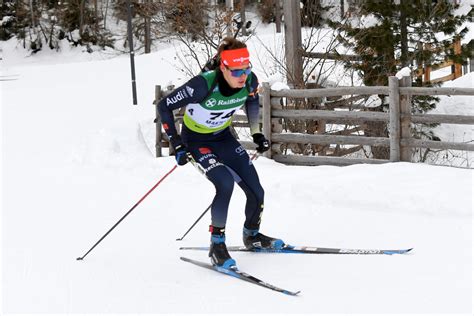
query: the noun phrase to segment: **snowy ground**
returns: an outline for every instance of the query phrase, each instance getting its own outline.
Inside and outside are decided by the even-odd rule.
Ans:
[[[266,192],[266,200],[262,231],[297,245],[354,248],[414,248],[413,254],[401,256],[379,256],[291,255],[238,253],[234,255],[240,268],[278,286],[302,291],[300,297],[290,297],[181,262],[179,256],[208,260],[205,252],[181,252],[179,246],[207,245],[209,216],[205,217],[182,242],[175,242],[211,202],[215,190],[191,165],[178,168],[82,262],[76,261],[164,175],[174,166],[173,158],[154,158],[152,150],[154,141],[153,108],[154,85],[167,83],[182,76],[167,60],[171,60],[172,49],[136,58],[139,106],[131,106],[129,63],[128,57],[108,59],[97,54],[89,61],[78,62],[74,52],[65,55],[69,60],[44,55],[35,63],[22,64],[13,58],[13,47],[5,47],[2,74],[18,74],[18,80],[1,82],[2,182],[2,314],[25,313],[263,313],[279,314],[300,313],[472,313],[472,220],[473,170],[404,163],[342,167],[289,167],[260,157],[255,163]],[[228,224],[228,245],[241,244],[244,196],[237,188],[233,196]]]
[[[474,115],[474,96],[440,96],[440,103],[437,108],[430,112],[434,114],[453,114]],[[440,136],[443,141],[472,143],[474,139],[474,126],[470,125],[448,124],[441,124],[434,129],[435,134]],[[458,151],[448,150],[450,151],[443,151],[432,161],[436,164],[451,165],[472,168],[474,167],[474,152]],[[442,87],[461,87],[474,88],[474,71],[464,76],[455,80],[444,83]]]

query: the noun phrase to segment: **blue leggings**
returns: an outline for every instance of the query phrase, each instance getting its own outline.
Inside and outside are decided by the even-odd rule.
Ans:
[[[245,219],[244,227],[248,229],[259,229],[261,215],[263,210],[264,198],[264,191],[260,183],[258,175],[246,151],[227,129],[217,134],[201,134],[195,133],[183,127],[182,138],[192,156],[202,167],[207,177],[215,186],[216,192],[211,208],[211,217],[212,225],[216,227],[225,227],[226,223],[229,205],[235,182],[240,186],[245,193],[247,200],[245,208],[246,221]]]

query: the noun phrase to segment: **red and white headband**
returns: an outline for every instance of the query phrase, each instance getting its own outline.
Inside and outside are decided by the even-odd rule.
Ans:
[[[238,48],[240,49],[226,50],[222,51],[220,56],[222,64],[228,67],[237,67],[248,64],[250,62],[249,55],[247,48]]]

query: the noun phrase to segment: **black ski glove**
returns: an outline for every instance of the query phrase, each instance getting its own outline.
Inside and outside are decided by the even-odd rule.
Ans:
[[[169,136],[169,139],[171,144],[175,150],[175,158],[177,162],[177,164],[181,166],[186,164],[189,161],[188,156],[188,152],[187,148],[183,143],[180,136],[178,135],[172,135],[174,136]]]
[[[175,158],[177,162],[178,165],[182,166],[186,164],[189,161],[188,156],[188,151],[185,145],[184,144],[176,146],[175,149]]]
[[[258,146],[256,150],[258,151],[256,152],[262,153],[269,150],[270,148],[269,142],[262,133],[256,133],[252,135],[253,139],[253,142]]]

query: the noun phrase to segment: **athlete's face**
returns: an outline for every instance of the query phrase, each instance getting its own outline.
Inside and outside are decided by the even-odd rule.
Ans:
[[[240,88],[244,87],[248,76],[251,72],[251,68],[250,64],[245,64],[241,66],[237,67],[228,67],[224,65],[221,64],[220,68],[223,74],[225,79],[231,88]]]

